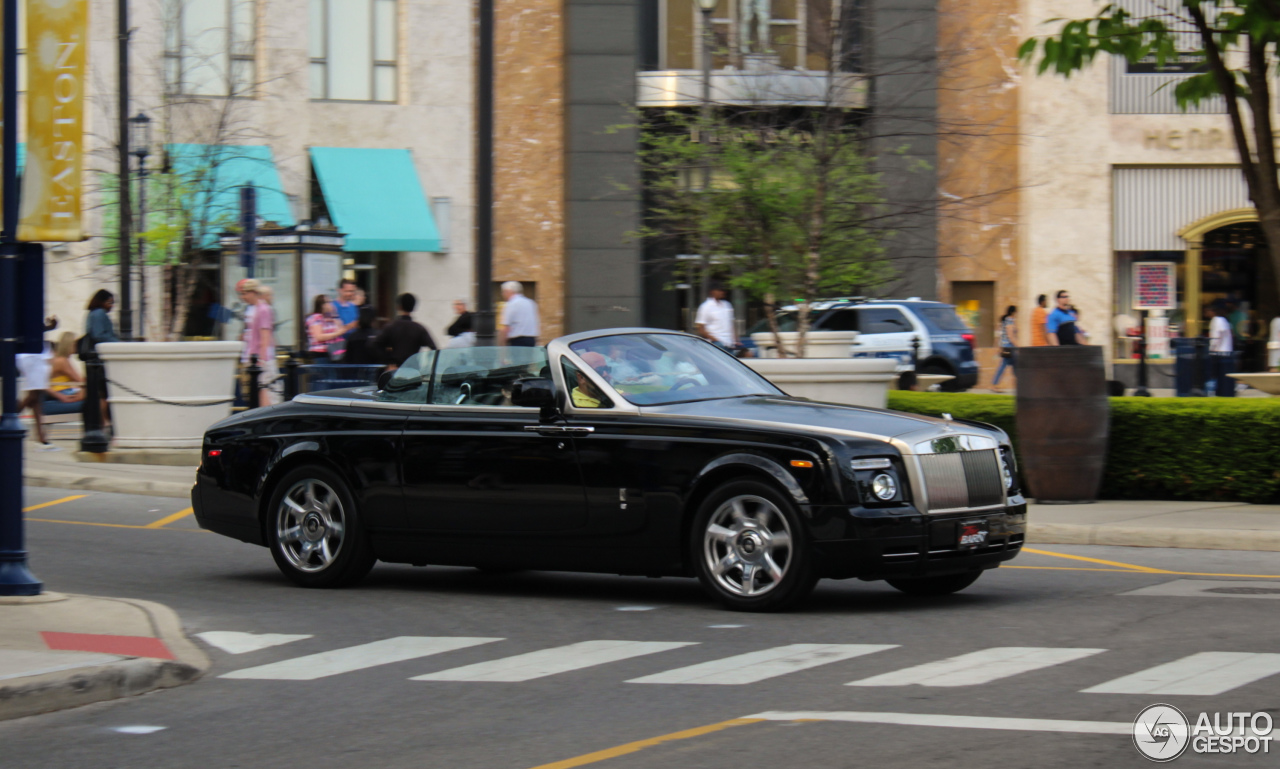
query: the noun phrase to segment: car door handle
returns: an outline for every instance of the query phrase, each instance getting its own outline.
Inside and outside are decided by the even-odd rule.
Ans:
[[[582,426],[542,425],[528,425],[524,427],[525,431],[536,432],[542,435],[552,436],[575,435],[588,435],[594,432],[594,427]]]

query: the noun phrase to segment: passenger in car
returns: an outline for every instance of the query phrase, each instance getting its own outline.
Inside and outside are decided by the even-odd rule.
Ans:
[[[580,408],[600,408],[604,396],[585,374],[575,367],[574,372],[577,383],[571,390],[571,399],[574,406]],[[609,369],[607,359],[598,352],[586,352],[581,355],[583,361],[603,377],[609,380]]]

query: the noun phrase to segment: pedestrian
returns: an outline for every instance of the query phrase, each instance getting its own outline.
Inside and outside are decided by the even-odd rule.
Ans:
[[[733,352],[739,349],[733,304],[727,300],[727,292],[721,284],[714,283],[709,287],[707,299],[699,306],[695,318],[695,333],[727,351]]]
[[[1078,345],[1082,343],[1078,339],[1082,334],[1082,330],[1077,327],[1078,314],[1071,305],[1069,292],[1065,290],[1059,290],[1055,297],[1058,306],[1048,316],[1045,322],[1046,337],[1050,346],[1057,346]]]
[[[52,399],[64,403],[78,403],[84,400],[84,378],[70,358],[76,353],[75,335],[70,332],[63,332],[53,347],[49,383],[49,392]]]
[[[372,306],[361,306],[356,328],[349,332],[346,337],[346,347],[343,359],[344,364],[357,365],[376,365],[382,363],[373,347],[373,341],[376,336],[374,325],[376,318],[376,311]]]
[[[1032,309],[1030,320],[1030,337],[1031,347],[1049,346],[1045,327],[1048,315],[1047,304],[1047,295],[1041,293],[1036,299],[1036,307]]]
[[[999,333],[1000,364],[993,379],[992,386],[997,387],[1006,369],[1011,369],[1015,367],[1016,346],[1014,342],[1017,338],[1016,317],[1017,310],[1016,306],[1010,305],[1007,309],[1005,315],[1001,317]]]
[[[465,348],[475,346],[475,335],[473,325],[473,314],[468,310],[465,300],[455,300],[453,304],[454,311],[457,316],[446,332],[451,338],[447,346],[451,348]]]
[[[22,383],[23,394],[18,404],[18,413],[29,408],[32,412],[37,441],[41,444],[40,451],[57,451],[61,449],[49,443],[43,423],[43,402],[49,387],[49,378],[53,354],[49,344],[45,342],[43,352],[34,354],[17,354],[15,363]]]
[[[271,302],[274,293],[269,287],[261,285],[255,279],[245,283],[245,300],[255,307],[246,336],[246,346],[244,357],[247,361],[251,361],[253,355],[257,355],[260,372],[258,377],[259,395],[259,406],[271,406],[275,401],[271,386],[279,376],[275,359],[274,312]]]
[[[322,293],[313,298],[313,313],[304,320],[308,336],[308,355],[312,363],[336,362],[343,359],[345,348],[344,335],[347,331],[340,319],[332,302]]]
[[[1215,395],[1219,397],[1234,397],[1236,393],[1236,381],[1228,375],[1234,372],[1234,336],[1229,309],[1220,304],[1215,304],[1210,309],[1212,316],[1209,327],[1209,353],[1212,377],[1215,381]]]
[[[88,314],[85,333],[80,342],[78,351],[83,361],[88,356],[95,356],[98,343],[120,341],[116,334],[109,314],[114,306],[114,295],[105,289],[99,289],[92,297],[87,306]],[[109,428],[111,419],[108,403],[109,396],[104,367],[94,366],[87,369],[87,378],[92,377],[94,381],[87,383],[88,390],[98,393],[101,403],[102,425],[104,429]]]
[[[538,307],[535,301],[525,296],[522,284],[517,281],[506,281],[501,286],[502,295],[505,301],[500,320],[500,343],[507,346],[520,347],[535,347],[540,330],[538,312]]]
[[[357,302],[359,288],[354,280],[344,278],[340,282],[338,288],[338,296],[335,305],[337,315],[343,327],[344,333],[356,328],[360,306],[364,302]]]
[[[379,332],[373,343],[374,353],[388,362],[392,368],[398,368],[410,357],[418,352],[424,347],[434,350],[436,346],[430,334],[426,328],[412,319],[411,314],[416,306],[416,297],[410,293],[403,293],[397,299],[397,305],[401,314],[392,322]]]

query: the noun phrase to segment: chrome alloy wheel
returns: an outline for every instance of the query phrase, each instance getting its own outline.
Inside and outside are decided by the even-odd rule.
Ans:
[[[293,567],[305,572],[319,572],[330,566],[338,555],[344,542],[346,531],[346,518],[341,499],[335,490],[325,483],[314,479],[303,479],[294,484],[282,497],[276,516],[276,532],[281,551]]]
[[[708,572],[720,588],[736,596],[751,597],[761,596],[777,588],[786,574],[792,559],[792,534],[785,517],[773,503],[761,496],[741,494],[726,501],[712,514],[705,531],[703,553]]]

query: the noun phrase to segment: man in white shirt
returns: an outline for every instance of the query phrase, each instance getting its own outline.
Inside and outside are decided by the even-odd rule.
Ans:
[[[1213,305],[1212,310],[1213,315],[1209,328],[1209,347],[1211,368],[1215,381],[1215,395],[1222,397],[1232,397],[1236,395],[1236,381],[1227,375],[1234,372],[1234,346],[1232,329],[1227,310],[1222,305]]]
[[[500,320],[499,342],[503,345],[517,347],[534,347],[537,343],[537,338],[540,332],[537,303],[523,295],[523,285],[515,280],[502,283],[501,290],[505,303]]]
[[[698,309],[695,319],[695,333],[729,350],[735,349],[738,343],[736,334],[733,304],[726,299],[726,292],[722,286],[714,283],[709,290],[708,297]]]

